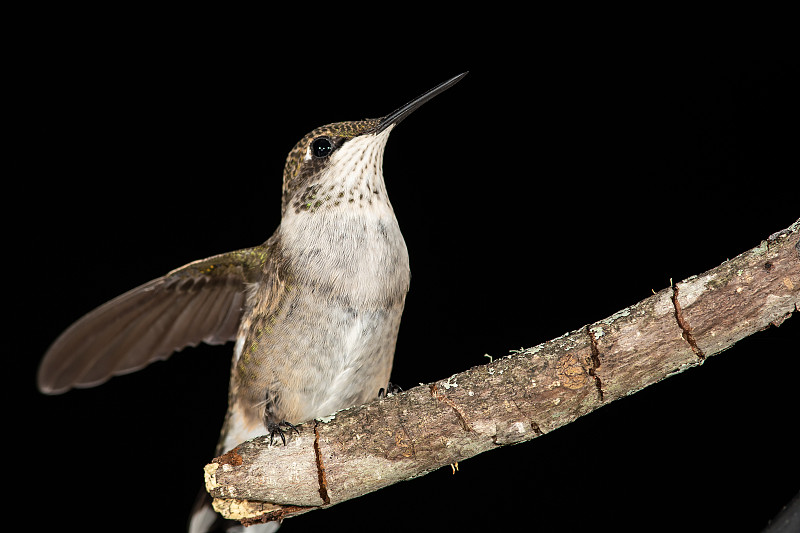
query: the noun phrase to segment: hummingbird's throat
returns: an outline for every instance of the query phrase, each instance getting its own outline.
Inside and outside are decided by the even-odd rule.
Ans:
[[[378,134],[366,134],[349,140],[332,154],[328,165],[322,170],[317,178],[302,191],[292,205],[295,213],[334,209],[379,210],[391,210],[387,194],[382,171],[384,150],[391,127]]]

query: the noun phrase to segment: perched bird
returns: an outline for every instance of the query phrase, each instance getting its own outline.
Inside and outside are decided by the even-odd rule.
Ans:
[[[302,138],[289,153],[284,169],[280,226],[264,244],[195,261],[134,289],[96,308],[61,334],[48,350],[38,371],[38,389],[47,394],[60,394],[74,387],[93,387],[114,376],[132,372],[187,346],[235,341],[231,372],[227,412],[217,449],[219,455],[244,441],[266,433],[285,442],[287,431],[297,424],[370,400],[388,387],[397,336],[410,277],[408,252],[387,193],[382,170],[384,148],[391,130],[410,113],[463,78],[465,72],[437,86],[383,118],[336,123],[317,128]],[[205,493],[190,522],[190,531],[209,531],[218,520]],[[237,527],[234,522],[225,526],[230,531]]]

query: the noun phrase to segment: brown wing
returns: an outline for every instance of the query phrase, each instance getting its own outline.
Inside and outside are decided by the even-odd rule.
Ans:
[[[46,353],[38,372],[38,387],[45,394],[60,394],[74,387],[92,387],[104,382],[113,376],[133,372],[154,361],[166,359],[174,352],[199,343],[220,344],[235,339],[244,303],[246,284],[254,280],[267,251],[264,246],[219,255],[190,263],[119,296],[95,309],[77,321],[59,336]]]

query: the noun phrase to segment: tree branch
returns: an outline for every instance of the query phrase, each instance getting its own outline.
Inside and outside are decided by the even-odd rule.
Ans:
[[[219,513],[247,524],[275,520],[326,507],[432,471],[504,445],[522,442],[556,429],[604,405],[701,363],[757,331],[779,325],[800,307],[800,219],[785,230],[775,233],[756,247],[700,275],[686,279],[608,317],[544,343],[450,377],[303,424],[287,445],[270,446],[268,437],[260,437],[244,443],[205,466],[206,486]]]

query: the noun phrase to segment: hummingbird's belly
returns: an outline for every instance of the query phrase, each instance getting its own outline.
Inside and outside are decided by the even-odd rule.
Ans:
[[[287,422],[298,424],[376,398],[381,388],[386,388],[389,380],[404,298],[388,306],[361,308],[340,304],[314,292],[296,291],[285,303],[277,315],[266,321],[269,325],[243,327],[241,331],[247,331],[247,339],[237,341],[237,359],[232,377],[231,415],[230,439],[242,441],[265,433],[264,422]]]
[[[330,414],[340,409],[365,402],[376,397],[380,389],[388,387],[401,311],[387,310],[357,310],[346,308],[331,311],[332,322],[337,324],[328,334],[326,341],[310,349],[309,366],[301,369],[298,376],[304,383],[297,397],[300,407],[294,414],[300,421]]]

